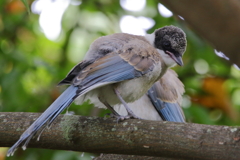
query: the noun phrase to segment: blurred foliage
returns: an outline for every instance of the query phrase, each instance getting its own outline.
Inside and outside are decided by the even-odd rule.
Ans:
[[[62,23],[62,31],[60,36],[57,40],[53,41],[46,38],[39,25],[39,15],[32,13],[28,14],[25,3],[28,4],[30,9],[32,1],[4,0],[0,2],[0,92],[0,112],[43,112],[61,93],[65,87],[56,87],[57,83],[64,78],[71,68],[82,59],[90,44],[97,38],[104,35],[120,32],[119,21],[123,15],[143,16],[151,18],[155,21],[155,25],[147,32],[151,33],[157,28],[167,25],[175,25],[180,27],[187,33],[188,45],[187,50],[184,56],[184,67],[174,67],[185,86],[186,92],[183,99],[183,106],[187,121],[197,123],[217,125],[239,125],[240,91],[240,72],[226,60],[219,57],[214,53],[214,49],[199,36],[194,33],[186,24],[182,19],[177,16],[173,16],[169,18],[162,17],[158,12],[157,5],[158,1],[148,1],[144,9],[140,11],[136,12],[127,11],[123,9],[118,1],[102,0],[98,1],[92,0],[81,1],[81,5],[69,5],[63,16]],[[73,159],[89,159],[95,154],[86,154],[81,157],[82,153],[62,151],[55,151],[39,149],[27,149],[25,152],[19,149],[14,156],[5,159],[53,159]],[[80,115],[89,116],[94,115],[103,116],[109,111],[97,109],[87,102],[80,106],[72,104],[70,110]],[[0,155],[6,152],[6,149],[0,147]],[[4,159],[1,155],[0,159]]]

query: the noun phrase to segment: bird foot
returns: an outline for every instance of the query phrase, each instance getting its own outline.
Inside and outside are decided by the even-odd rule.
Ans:
[[[135,115],[128,115],[124,116],[120,115],[116,115],[112,113],[108,113],[105,115],[108,115],[112,118],[116,118],[117,124],[119,121],[123,121],[129,119],[143,119]]]

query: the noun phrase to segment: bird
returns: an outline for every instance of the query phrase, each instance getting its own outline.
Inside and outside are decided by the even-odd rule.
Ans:
[[[60,81],[58,85],[70,85],[30,126],[20,137],[16,143],[7,151],[7,156],[13,155],[16,149],[21,146],[25,150],[29,142],[37,133],[41,133],[47,127],[49,127],[59,114],[65,109],[74,101],[79,104],[89,99],[96,107],[107,108],[119,119],[138,118],[131,110],[127,104],[141,98],[156,81],[165,73],[168,68],[177,64],[181,66],[183,65],[182,57],[186,49],[186,35],[182,29],[171,25],[157,29],[151,34],[147,34],[144,36],[135,35],[124,33],[117,33],[101,37],[95,40],[90,46],[83,60],[72,69],[62,81]],[[126,109],[129,115],[125,116],[122,116],[116,113],[112,107],[113,106],[121,103]]]
[[[129,108],[135,113],[135,115],[141,118],[146,120],[165,121],[180,122],[185,123],[185,116],[181,107],[182,97],[182,95],[185,91],[183,83],[178,79],[176,72],[171,69],[168,69],[164,75],[156,82],[154,84],[148,91],[146,94],[145,94],[139,99],[131,103],[128,103]],[[114,105],[114,109],[118,114],[123,115],[127,115],[126,109],[120,104]]]

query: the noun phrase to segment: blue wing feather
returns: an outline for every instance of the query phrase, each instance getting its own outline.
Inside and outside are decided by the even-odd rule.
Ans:
[[[115,55],[107,57],[108,58],[104,60],[106,62],[99,65],[95,67],[96,67],[93,72],[89,71],[88,75],[81,81],[81,86],[82,86],[79,92],[81,92],[93,85],[100,83],[108,82],[111,83],[118,82],[135,78],[139,77],[143,75],[142,72],[138,71],[131,65],[127,62],[123,60],[120,56],[116,55]]]
[[[175,103],[165,102],[158,98],[159,97],[158,95],[157,88],[154,84],[148,91],[148,96],[150,99],[153,105],[163,120],[167,121],[180,122],[185,122],[185,119],[182,112],[181,108],[178,103]]]

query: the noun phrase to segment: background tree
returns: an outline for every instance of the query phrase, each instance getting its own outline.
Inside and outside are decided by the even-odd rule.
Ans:
[[[64,89],[64,87],[55,87],[58,82],[65,76],[72,67],[82,59],[92,41],[99,37],[117,32],[127,32],[132,25],[137,24],[131,31],[138,31],[143,34],[146,31],[150,33],[157,28],[167,25],[175,25],[181,27],[187,34],[188,45],[187,50],[184,56],[184,67],[178,67],[174,68],[185,85],[186,92],[183,99],[183,105],[186,116],[188,122],[216,125],[239,125],[240,122],[238,117],[240,104],[240,100],[238,97],[240,93],[240,71],[228,61],[217,56],[214,52],[213,46],[229,55],[235,51],[232,61],[237,64],[239,58],[237,49],[231,46],[229,50],[220,47],[236,41],[239,42],[235,30],[230,28],[223,30],[224,35],[217,37],[218,33],[207,31],[211,23],[216,26],[216,30],[224,28],[219,21],[220,15],[226,15],[224,13],[235,14],[240,2],[232,0],[222,5],[222,1],[201,2],[188,2],[185,0],[178,4],[172,1],[162,0],[161,2],[178,14],[184,17],[185,19],[175,14],[168,17],[162,13],[164,8],[156,1],[148,1],[140,0],[133,2],[134,9],[125,4],[125,0],[117,1],[110,1],[106,0],[96,1],[92,0],[84,1],[71,0],[71,1],[53,1],[49,0],[27,1],[32,11],[28,13],[26,8],[22,2],[18,0],[9,1],[3,0],[0,5],[0,112],[43,112],[58,96]],[[91,156],[97,156],[93,153],[87,153],[81,158],[82,153],[74,152],[29,149],[25,151],[18,150],[15,157],[8,158],[11,159],[91,159]],[[90,103],[86,103],[80,106],[72,105],[68,111],[74,111],[76,114],[90,116],[96,115],[101,117],[109,111],[96,109]],[[192,21],[192,16],[196,16],[203,8],[202,15],[212,15],[209,19],[210,23],[197,23],[205,20],[196,18],[196,21]],[[222,19],[226,24],[225,26],[238,25],[238,17],[232,16],[232,19]],[[5,155],[6,148],[0,148],[0,155]],[[214,36],[222,42],[214,44]],[[206,42],[203,38],[207,39],[212,45]],[[233,10],[225,9],[234,6]],[[223,11],[218,14],[215,12],[219,10]],[[206,10],[208,5],[213,7]],[[224,57],[222,53],[217,54]],[[143,4],[142,10],[140,4]],[[191,29],[195,29],[196,33]]]

